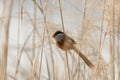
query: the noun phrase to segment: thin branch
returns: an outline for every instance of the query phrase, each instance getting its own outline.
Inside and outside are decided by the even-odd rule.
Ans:
[[[65,31],[64,26],[63,15],[62,13],[61,2],[62,1],[58,0],[59,1],[59,5],[61,18],[62,25],[63,33]]]
[[[98,56],[98,62],[97,62],[97,66],[96,66],[96,74],[97,74],[99,68],[99,65],[100,65],[100,58],[101,58],[101,43],[102,43],[102,34],[103,34],[104,13],[105,13],[106,0],[104,0],[103,12],[102,12],[102,19],[101,19],[101,34],[100,35],[99,49],[98,49],[99,56]],[[96,76],[98,76],[96,75]],[[97,77],[96,78],[97,78]]]
[[[37,6],[43,15],[43,8],[41,8],[37,2],[35,1],[37,0],[33,0],[33,1]]]
[[[9,39],[9,30],[11,19],[12,8],[13,4],[13,0],[10,0],[8,6],[6,7],[9,7],[5,10],[8,11],[8,16],[10,17],[8,17],[6,22],[5,25],[5,39],[3,51],[3,65],[2,66],[3,70],[2,75],[0,71],[0,74],[1,80],[6,80],[7,78],[7,61],[8,53]]]

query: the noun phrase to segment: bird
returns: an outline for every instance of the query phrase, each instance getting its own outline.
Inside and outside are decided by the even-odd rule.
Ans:
[[[91,61],[84,55],[83,54],[80,50],[76,48],[76,44],[77,44],[75,40],[73,40],[73,39],[63,32],[59,30],[57,30],[52,36],[57,47],[58,47],[62,50],[65,51],[74,50],[83,60],[88,66],[89,67],[92,69],[96,68],[95,67]]]

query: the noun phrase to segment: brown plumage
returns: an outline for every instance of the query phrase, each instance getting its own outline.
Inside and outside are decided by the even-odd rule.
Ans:
[[[81,53],[82,52],[78,50],[75,46],[76,42],[71,38],[64,33],[65,32],[60,31],[56,31],[53,35],[53,37],[57,46],[61,49],[65,51],[67,51],[73,49],[83,60],[91,69],[94,69],[94,65],[86,58],[88,57],[86,57]]]

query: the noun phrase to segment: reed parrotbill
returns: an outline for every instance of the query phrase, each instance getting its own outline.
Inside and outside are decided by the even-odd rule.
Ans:
[[[74,50],[83,60],[91,69],[94,69],[94,66],[90,60],[88,60],[88,58],[83,55],[81,51],[78,50],[80,49],[77,49],[75,45],[76,45],[76,42],[71,38],[63,32],[58,30],[59,31],[56,31],[53,35],[53,37],[57,46],[58,47],[63,50],[66,51],[70,50]]]

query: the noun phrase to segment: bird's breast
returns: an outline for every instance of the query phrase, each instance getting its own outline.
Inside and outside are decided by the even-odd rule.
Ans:
[[[63,43],[63,44],[58,43],[60,42],[56,42],[56,45],[60,48],[65,51],[67,51],[71,49],[73,49],[73,44],[72,40],[68,39],[65,39]]]

